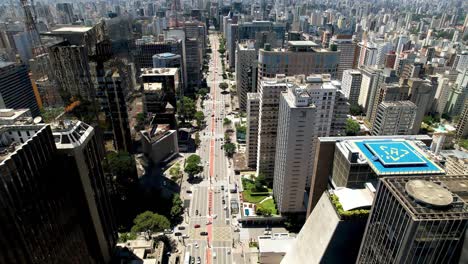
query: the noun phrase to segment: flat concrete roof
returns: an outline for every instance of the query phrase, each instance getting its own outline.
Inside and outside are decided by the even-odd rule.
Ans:
[[[369,209],[372,205],[373,200],[374,196],[368,189],[353,189],[340,187],[332,191],[339,199],[344,211],[347,211],[357,209]]]
[[[312,41],[288,41],[288,45],[295,46],[301,46],[308,47],[310,46],[312,47],[316,47],[320,46],[316,43]]]
[[[143,87],[144,91],[157,91],[162,90],[162,83],[156,82],[154,83],[143,83]]]
[[[62,27],[52,30],[52,32],[63,33],[81,33],[86,32],[92,29],[92,27],[78,26],[74,27],[68,26],[66,27]]]
[[[262,236],[258,237],[259,252],[261,253],[265,252],[284,253],[288,252],[288,251],[293,245],[296,239],[297,238],[291,237],[287,237],[275,238],[264,236]]]

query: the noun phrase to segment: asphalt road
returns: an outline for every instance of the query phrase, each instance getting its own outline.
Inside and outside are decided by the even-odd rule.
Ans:
[[[224,137],[223,119],[229,112],[229,107],[225,106],[230,103],[230,94],[223,95],[219,85],[222,81],[222,68],[218,50],[219,44],[218,35],[210,34],[209,36],[213,53],[211,57],[210,68],[207,79],[210,90],[210,98],[204,101],[204,109],[207,127],[200,134],[201,142],[200,147],[197,151],[204,164],[204,180],[192,186],[191,204],[185,220],[188,225],[186,233],[189,237],[184,242],[186,246],[186,253],[195,258],[197,264],[197,258],[201,257],[201,263],[218,263],[222,264],[233,263],[232,251],[233,235],[233,228],[231,224],[230,204],[231,196],[229,189],[233,188],[234,184],[228,184],[233,173],[222,148]],[[237,193],[231,197],[238,199]],[[207,232],[207,235],[201,235],[200,232]],[[195,229],[195,225],[200,226]]]

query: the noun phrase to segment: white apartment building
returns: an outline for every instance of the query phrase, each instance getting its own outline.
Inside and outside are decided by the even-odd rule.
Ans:
[[[376,136],[391,135],[407,135],[411,134],[412,128],[415,120],[417,107],[413,102],[409,101],[397,101],[393,102],[383,102],[378,105],[376,115],[375,121],[372,127],[372,135]]]
[[[258,142],[259,120],[260,93],[247,93],[247,124],[246,147],[246,153],[245,151],[247,166],[251,168],[256,168],[257,164],[257,154]]]
[[[343,72],[343,76],[341,89],[345,96],[347,98],[350,105],[357,105],[358,103],[359,96],[361,87],[362,75],[360,71],[358,70],[354,70],[350,69],[352,70],[346,70]]]
[[[440,153],[446,158],[445,168],[447,175],[467,175],[468,173],[468,153],[464,151],[460,150],[447,150]]]
[[[338,90],[332,83],[327,81],[327,77],[320,75],[307,76],[304,83],[300,83],[296,82],[287,84],[288,90],[281,93],[280,101],[277,133],[276,148],[273,188],[273,194],[279,210],[282,213],[286,213],[305,212],[304,192],[310,185],[314,165],[315,147],[317,138],[330,135],[336,98]]]

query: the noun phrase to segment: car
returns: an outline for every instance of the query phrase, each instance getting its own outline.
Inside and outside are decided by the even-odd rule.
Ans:
[[[176,232],[175,231],[174,236],[182,236],[182,233],[180,232]]]
[[[199,248],[198,243],[196,243],[194,244],[195,248],[198,248],[198,246]]]
[[[224,206],[224,210],[227,210],[227,206]]]
[[[221,188],[221,190],[224,190],[224,185],[222,185]]]
[[[223,198],[222,203],[223,204],[225,204],[225,200]]]
[[[239,228],[235,228],[234,231],[235,232],[240,232],[240,229]]]
[[[201,234],[199,235],[203,236],[207,236],[208,234],[208,232],[204,231],[199,233]]]
[[[211,117],[214,117],[214,114],[212,114]]]
[[[165,234],[172,234],[173,232],[174,231],[170,229],[166,229],[162,232]]]
[[[197,257],[197,264],[201,264],[201,257]]]
[[[217,217],[217,215],[215,214],[211,216],[214,218],[212,219],[216,219]]]
[[[187,228],[184,226],[179,226],[178,229],[180,230],[184,230]]]
[[[187,239],[191,237],[190,236],[186,234],[182,236],[183,239]]]
[[[194,228],[200,228],[200,224],[196,224],[195,223]]]
[[[186,189],[186,193],[192,193],[192,190],[188,189],[187,191]]]
[[[212,224],[212,222],[211,221],[207,221],[206,224],[207,225]]]

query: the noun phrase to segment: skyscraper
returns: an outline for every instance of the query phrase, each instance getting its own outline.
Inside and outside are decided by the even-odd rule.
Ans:
[[[256,168],[257,164],[257,154],[258,142],[259,120],[259,113],[260,97],[259,93],[247,93],[247,124],[246,147],[246,156],[247,166],[251,168]]]
[[[361,86],[362,76],[361,72],[358,70],[345,70],[343,73],[342,84],[341,88],[350,105],[358,105],[358,102],[360,90]]]
[[[315,146],[317,137],[330,135],[331,123],[332,123],[335,99],[337,88],[330,83],[324,82],[321,75],[315,76],[307,76],[304,84],[289,83],[287,91],[281,92],[278,122],[274,176],[273,195],[278,206],[278,210],[282,213],[291,213],[304,212],[306,207],[304,199],[304,193],[310,184],[314,164],[311,162],[303,162],[313,160],[315,153]]]
[[[33,125],[26,123],[22,125],[0,126],[0,160],[2,208],[1,220],[3,224],[0,228],[2,235],[0,239],[0,262],[5,263],[81,263],[105,263],[109,261],[116,239],[116,229],[108,197],[108,184],[105,182],[93,132],[93,128],[79,122],[72,125],[73,129],[59,130],[57,126],[53,136],[50,125]]]
[[[362,242],[357,263],[371,263],[375,262],[388,263],[457,263],[468,224],[468,213],[466,201],[466,184],[468,177],[464,176],[424,177],[389,177],[381,179]]]
[[[339,52],[320,48],[317,44],[311,41],[288,41],[288,49],[271,49],[268,45],[263,49],[259,49],[258,68],[258,79],[260,80],[265,77],[271,78],[278,74],[283,74],[287,76],[291,76],[303,74],[305,75],[316,74],[330,74],[332,79],[336,79],[339,62]]]
[[[247,93],[256,91],[257,71],[257,52],[254,47],[254,42],[248,42],[246,43],[241,43],[237,44],[235,70],[236,68],[236,84],[239,101],[239,106],[242,110],[246,109],[247,97]]]
[[[34,89],[28,74],[26,66],[21,64],[18,65],[13,62],[0,62],[0,108],[11,108],[15,109],[24,108],[29,108],[33,116],[38,116],[40,112],[37,100],[39,93]]]

